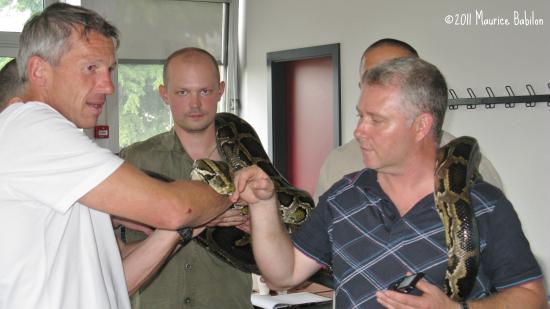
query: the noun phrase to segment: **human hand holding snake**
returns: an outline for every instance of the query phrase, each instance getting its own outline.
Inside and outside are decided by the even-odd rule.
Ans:
[[[206,224],[207,227],[211,227],[218,226],[223,227],[234,226],[238,226],[245,223],[248,219],[248,216],[240,209],[234,208],[230,208],[223,213]]]
[[[252,206],[267,202],[276,202],[275,192],[275,188],[272,180],[262,169],[255,165],[252,165],[244,168],[236,172],[234,179],[235,192],[231,195],[230,200],[234,203],[238,203],[236,202],[247,204]]]

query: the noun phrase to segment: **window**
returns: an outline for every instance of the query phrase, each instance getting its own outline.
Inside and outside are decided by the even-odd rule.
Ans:
[[[14,58],[8,57],[0,57],[0,69],[4,67],[4,65],[12,59]]]
[[[43,0],[0,0],[0,31],[11,32],[21,32],[22,28],[27,19],[33,14],[39,12],[43,10]]]
[[[173,121],[169,107],[162,100],[158,92],[158,88],[162,83],[162,76],[163,64],[157,64],[123,63],[124,61],[118,65],[118,87],[119,143],[120,149],[135,142],[144,140],[159,133],[167,131],[171,129],[173,125]],[[221,76],[223,76],[223,66],[219,66]],[[219,101],[218,110],[223,106],[223,102]]]
[[[43,1],[39,0],[0,0],[0,56],[5,56],[14,57],[17,55],[19,40],[19,33],[22,29],[24,24],[31,14],[41,11],[43,8]]]
[[[219,61],[221,78],[225,80],[227,43],[226,43],[228,4],[224,1],[164,1],[140,0],[115,0],[118,14],[125,14],[112,18],[113,22],[122,33],[121,44],[117,52],[119,58],[117,87],[118,91],[116,100],[118,104],[107,104],[107,111],[111,117],[105,115],[108,124],[111,120],[118,121],[118,125],[110,123],[117,126],[118,136],[118,147],[122,148],[135,142],[144,140],[154,135],[171,129],[173,125],[169,107],[163,102],[158,93],[158,87],[162,82],[162,63],[174,51],[183,47],[194,46],[207,50]],[[119,150],[110,146],[114,152]],[[217,106],[223,107],[223,101]],[[113,106],[115,110],[109,111]]]
[[[19,42],[19,34],[22,30],[24,24],[30,16],[43,10],[43,8],[57,1],[58,0],[0,0],[0,56],[6,56],[15,57],[17,54]],[[80,5],[81,0],[67,0],[64,2],[75,5]]]
[[[138,141],[144,140],[159,133],[169,130],[172,126],[172,120],[169,107],[163,102],[158,93],[158,87],[162,82],[162,76],[163,64],[126,64],[122,63],[118,65],[118,95],[119,117],[119,144],[121,148]]]

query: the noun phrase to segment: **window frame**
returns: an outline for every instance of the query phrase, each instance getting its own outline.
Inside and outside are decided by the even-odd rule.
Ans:
[[[0,31],[0,56],[9,57],[15,58],[17,55],[19,47],[19,42],[20,32],[16,32]],[[44,8],[54,3],[59,2],[64,2],[66,1],[47,0],[43,0],[43,8]]]

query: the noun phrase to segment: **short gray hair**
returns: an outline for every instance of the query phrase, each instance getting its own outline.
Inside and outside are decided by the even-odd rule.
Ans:
[[[406,57],[390,60],[374,67],[365,74],[362,79],[362,83],[367,85],[396,86],[400,88],[401,103],[408,118],[412,120],[421,113],[430,113],[433,117],[432,135],[438,143],[442,133],[442,126],[447,108],[448,93],[445,78],[435,66],[417,57]]]
[[[20,48],[17,58],[19,74],[24,82],[27,78],[26,66],[29,58],[36,55],[43,58],[53,65],[57,65],[60,59],[69,48],[69,39],[73,31],[80,31],[85,38],[91,31],[96,31],[106,37],[113,39],[116,48],[118,48],[119,42],[119,37],[117,28],[109,23],[97,13],[91,10],[81,7],[58,2],[47,7],[44,11],[32,17],[26,22],[24,27],[20,36]]]
[[[10,99],[14,97],[19,96],[22,88],[22,83],[18,73],[16,60],[12,59],[7,63],[0,69],[0,112],[5,108],[7,103]]]

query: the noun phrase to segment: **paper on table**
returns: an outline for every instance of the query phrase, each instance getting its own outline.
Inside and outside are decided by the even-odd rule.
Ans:
[[[253,305],[262,308],[270,309],[281,308],[287,307],[291,305],[312,304],[317,303],[330,302],[331,300],[330,298],[322,296],[307,292],[300,292],[298,293],[293,293],[273,296],[267,295],[251,294],[251,300]]]

